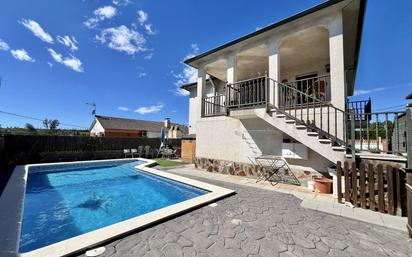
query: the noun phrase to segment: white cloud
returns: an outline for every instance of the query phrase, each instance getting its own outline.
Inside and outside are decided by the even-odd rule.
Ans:
[[[115,5],[120,6],[126,6],[134,2],[130,0],[114,0],[111,2]]]
[[[130,111],[130,109],[126,107],[121,106],[117,108],[119,109],[117,110],[124,111]]]
[[[58,42],[70,48],[71,51],[73,52],[77,50],[78,50],[76,38],[72,36],[72,37],[65,35],[67,36],[57,36],[56,38]]]
[[[8,51],[10,48],[8,44],[4,41],[1,39],[0,40],[0,50]]]
[[[148,14],[142,10],[138,10],[138,20],[141,26],[142,25],[143,27],[144,23],[148,20]]]
[[[185,96],[189,95],[189,92],[180,88],[183,84],[194,82],[197,80],[197,70],[194,68],[183,64],[184,66],[183,70],[178,74],[173,75],[177,79],[174,83],[175,87],[172,91],[175,95],[180,96]],[[182,59],[185,60],[193,57],[199,52],[199,48],[197,44],[192,44],[191,47],[191,51]]]
[[[380,88],[368,89],[359,89],[354,91],[354,96],[357,96],[369,94],[377,92],[387,90],[385,89],[389,89],[384,87],[378,87]]]
[[[148,23],[147,23],[149,16],[147,13],[142,10],[138,10],[137,15],[138,13],[138,20],[140,25],[146,30],[147,34],[151,35],[155,35],[156,33],[153,29],[153,28],[152,24]]]
[[[147,73],[145,72],[140,72],[138,75],[139,79],[140,78],[147,76]]]
[[[94,13],[95,16],[90,18],[84,22],[84,25],[89,28],[94,28],[98,26],[99,22],[104,20],[113,18],[117,13],[117,9],[115,7],[109,6],[103,6],[105,7],[101,7],[95,10]]]
[[[71,55],[69,56],[71,57],[64,57],[60,54],[54,51],[53,49],[49,48],[48,49],[48,50],[53,59],[58,63],[62,64],[75,71],[79,72],[83,72],[83,68],[80,59],[77,58]]]
[[[94,28],[98,25],[99,19],[94,17],[93,18],[89,18],[88,20],[84,22],[84,25],[88,28]]]
[[[403,84],[387,85],[373,88],[369,89],[355,89],[353,96],[357,96],[371,94],[379,92],[397,88],[408,86],[412,86],[412,83],[401,83]]]
[[[159,104],[146,107],[141,107],[135,110],[135,112],[136,112],[143,115],[146,114],[157,113],[161,111],[163,109],[164,105],[161,103],[159,103]]]
[[[28,19],[24,19],[19,22],[20,23],[29,30],[37,37],[41,39],[43,41],[52,44],[53,42],[53,38],[48,33],[44,31],[40,25],[35,21]]]
[[[31,57],[29,55],[24,49],[19,49],[17,50],[11,50],[11,53],[13,57],[21,61],[25,61],[34,62],[35,60]]]
[[[94,13],[100,20],[109,19],[115,16],[117,12],[116,8],[111,6],[103,6],[105,7],[101,7],[95,10]]]
[[[149,35],[155,35],[156,33],[152,28],[152,24],[145,24],[144,27],[146,31]]]
[[[124,25],[120,25],[122,26],[116,27],[108,28],[101,31],[100,36],[97,35],[96,38],[100,43],[105,44],[110,48],[122,52],[124,52],[130,55],[133,55],[140,52],[147,51],[145,46],[146,40],[137,30],[130,29]]]
[[[145,60],[151,60],[153,57],[154,53],[152,52],[151,52],[146,55],[144,57]]]
[[[48,67],[53,67],[53,63],[49,62],[46,63],[50,66]]]

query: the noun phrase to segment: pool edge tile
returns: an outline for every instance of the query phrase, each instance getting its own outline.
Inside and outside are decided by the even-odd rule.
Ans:
[[[132,160],[145,162],[134,167],[151,174],[192,186],[208,191],[209,193],[181,202],[123,221],[74,237],[25,253],[19,253],[23,257],[55,257],[62,256],[82,251],[132,232],[137,231],[162,222],[173,217],[192,210],[231,195],[236,191],[191,179],[150,168],[156,161],[140,158],[126,158],[124,159],[115,159],[94,161],[62,163],[35,164],[16,167],[9,182],[13,181],[13,186],[17,183],[22,190],[13,198],[20,207],[12,210],[16,215],[19,224],[13,223],[14,233],[13,239],[9,237],[10,245],[13,245],[13,250],[17,255],[20,236],[21,224],[28,168],[36,166],[59,165],[70,164],[95,163]],[[3,194],[0,201],[8,201],[11,196],[3,197]],[[18,167],[25,172],[15,172]],[[4,224],[0,223],[0,232],[2,229]],[[6,187],[13,189],[8,183]],[[23,178],[20,173],[24,173]],[[1,252],[5,249],[0,249]]]

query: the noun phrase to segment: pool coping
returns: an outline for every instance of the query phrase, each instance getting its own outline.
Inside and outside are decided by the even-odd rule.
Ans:
[[[123,235],[142,229],[191,210],[205,205],[235,193],[235,191],[173,174],[151,168],[157,161],[141,158],[125,158],[123,159],[116,159],[70,162],[66,162],[22,165],[16,166],[0,198],[0,256],[42,257],[53,257],[64,256],[85,250],[122,236]],[[135,167],[151,174],[169,179],[205,190],[210,192],[209,193],[175,204],[123,221],[86,233],[25,253],[18,253],[26,186],[29,167],[55,165],[66,165],[84,163],[95,163],[117,161],[126,161],[128,160],[144,161],[145,162]]]

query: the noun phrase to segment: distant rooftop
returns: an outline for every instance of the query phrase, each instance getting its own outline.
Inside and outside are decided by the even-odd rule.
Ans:
[[[164,121],[159,121],[141,120],[122,118],[97,115],[96,116],[91,128],[95,123],[97,119],[104,129],[125,130],[134,130],[145,131],[156,132],[160,131],[163,126],[164,128]],[[185,134],[185,130],[187,133],[187,127],[181,124],[171,123],[171,126],[178,126],[181,131]]]

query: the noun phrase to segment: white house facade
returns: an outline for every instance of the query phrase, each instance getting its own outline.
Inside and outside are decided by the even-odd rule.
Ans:
[[[240,171],[245,175],[253,175],[253,171],[235,167],[250,163],[250,157],[262,155],[282,155],[303,174],[309,176],[315,172],[326,172],[328,167],[345,158],[347,142],[346,131],[348,122],[347,109],[347,97],[353,95],[360,40],[366,0],[331,0],[262,29],[185,61],[189,65],[198,70],[198,81],[181,87],[190,92],[189,109],[189,134],[196,134],[196,158],[199,165],[224,172],[235,173]],[[223,167],[229,163],[236,163],[233,169],[228,171]]]

